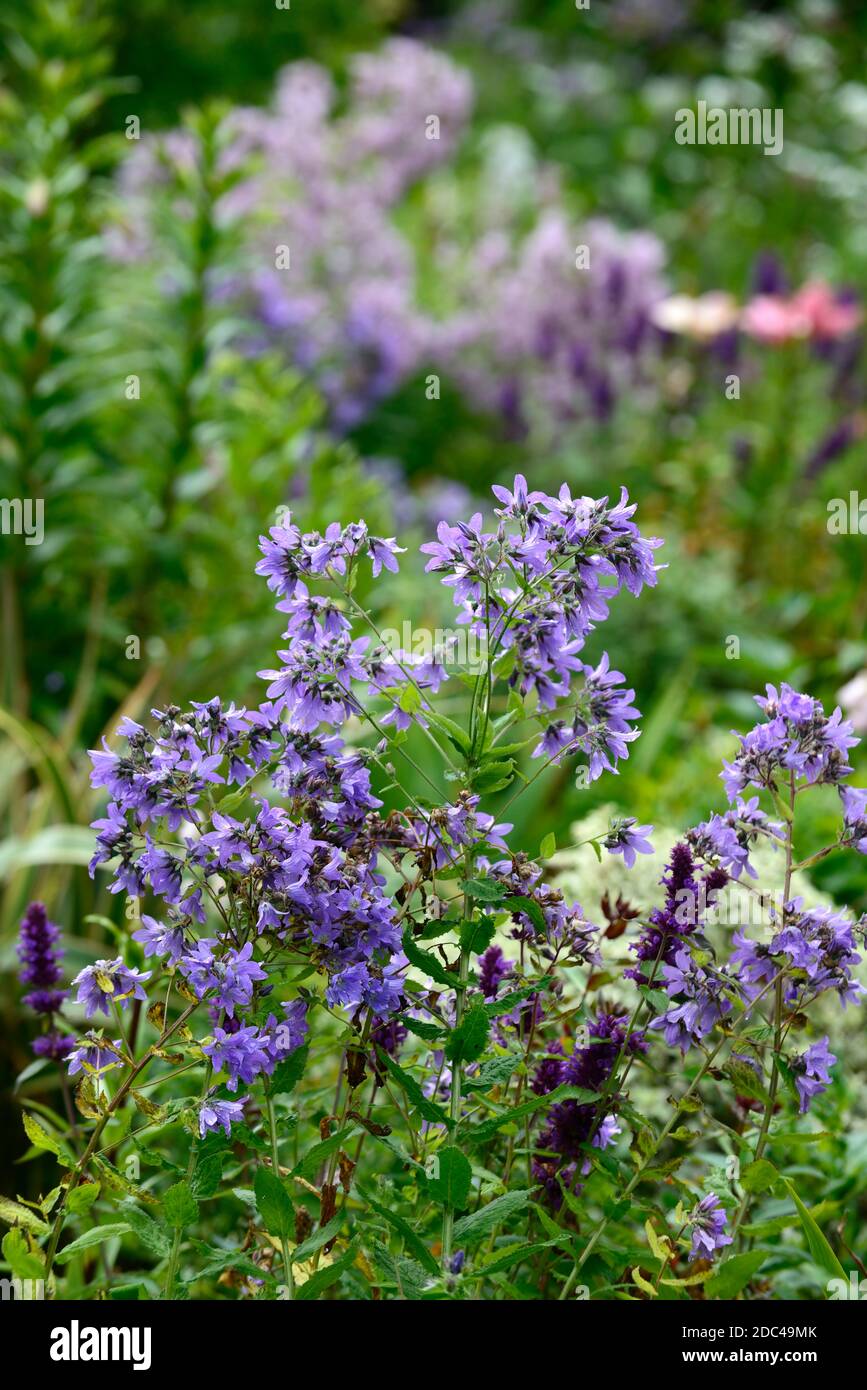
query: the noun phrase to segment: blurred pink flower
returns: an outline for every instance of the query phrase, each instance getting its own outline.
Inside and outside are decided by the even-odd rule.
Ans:
[[[862,312],[859,306],[842,300],[825,281],[813,281],[805,285],[794,295],[788,298],[776,295],[760,295],[753,298],[745,307],[741,316],[741,326],[746,333],[765,343],[780,344],[794,339],[808,337],[825,341],[846,336],[861,322]]]
[[[809,319],[811,336],[821,339],[833,339],[845,336],[853,331],[861,321],[862,311],[858,305],[841,300],[824,281],[813,281],[805,285],[794,297],[792,303]]]
[[[758,295],[748,302],[742,313],[740,323],[746,333],[762,342],[777,345],[791,340],[808,336],[811,330],[811,320],[805,309],[797,304],[796,300],[774,295]]]

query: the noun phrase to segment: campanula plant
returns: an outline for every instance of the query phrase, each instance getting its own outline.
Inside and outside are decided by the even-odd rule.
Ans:
[[[149,727],[124,718],[115,744],[92,752],[92,783],[107,794],[90,873],[105,872],[134,919],[116,954],[86,965],[62,989],[56,929],[33,904],[22,927],[23,980],[45,1025],[35,1049],[72,1077],[79,1117],[65,1126],[27,1116],[30,1144],[56,1155],[62,1174],[38,1210],[6,1202],[14,1226],[7,1255],[38,1269],[53,1294],[131,1290],[134,1297],[513,1299],[715,1297],[749,1289],[764,1261],[780,1258],[772,1234],[750,1220],[752,1202],[769,1191],[805,1230],[810,1260],[839,1275],[838,1255],[785,1172],[787,1149],[812,1104],[820,1109],[840,1063],[811,1015],[829,1003],[858,1006],[861,921],[792,898],[792,874],[838,849],[867,850],[867,791],[849,787],[852,726],[786,685],[758,698],[761,717],[722,772],[729,807],[686,831],[669,856],[661,908],[627,911],[629,964],[613,971],[602,953],[611,934],[549,880],[544,860],[512,842],[508,810],[526,784],[567,763],[586,784],[617,773],[640,729],[634,693],[606,653],[585,651],[615,600],[657,585],[659,540],[641,535],[632,503],[533,491],[519,474],[511,489],[495,486],[495,521],[442,522],[423,552],[485,656],[465,670],[457,637],[424,655],[393,648],[355,596],[359,570],[397,571],[403,548],[360,523],[307,533],[288,515],[262,539],[259,566],[286,628],[260,704],[239,708],[217,699],[154,711]],[[799,798],[821,786],[840,792],[838,840],[806,855],[794,839]],[[653,827],[621,815],[587,849],[632,863],[652,850]],[[721,932],[714,911],[733,880],[757,909]],[[759,839],[777,849],[778,881],[759,884],[750,855]],[[437,750],[439,776],[418,761],[421,741]]]

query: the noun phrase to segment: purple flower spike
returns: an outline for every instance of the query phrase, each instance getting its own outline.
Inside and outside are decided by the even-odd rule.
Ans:
[[[29,906],[21,923],[18,953],[22,966],[19,976],[21,983],[35,987],[24,998],[23,1002],[39,1014],[51,1015],[59,1009],[69,991],[55,988],[63,976],[59,962],[64,952],[56,945],[60,938],[60,928],[48,919],[44,904],[34,901]]]

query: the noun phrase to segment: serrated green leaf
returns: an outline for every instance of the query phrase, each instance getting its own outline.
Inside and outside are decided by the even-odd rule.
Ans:
[[[475,1244],[526,1206],[532,1194],[529,1188],[506,1193],[478,1210],[462,1218],[455,1223],[453,1233],[455,1247],[470,1246]]]
[[[183,1229],[195,1223],[199,1213],[198,1203],[194,1198],[188,1181],[182,1180],[168,1189],[164,1195],[162,1203],[162,1211],[167,1224],[173,1228]]]
[[[129,1233],[130,1227],[126,1221],[121,1223],[111,1223],[95,1227],[83,1234],[59,1251],[55,1257],[56,1263],[63,1265],[80,1253],[106,1241]]]
[[[750,1251],[729,1258],[722,1262],[716,1271],[712,1273],[705,1283],[705,1293],[708,1298],[734,1299],[747,1285],[761,1266],[769,1257],[769,1251]]]
[[[471,1091],[483,1091],[506,1084],[520,1064],[521,1060],[515,1053],[502,1056],[494,1057],[483,1063],[476,1076],[468,1076],[464,1078],[464,1088]]]
[[[431,1176],[426,1176],[425,1188],[428,1194],[441,1205],[450,1205],[457,1210],[462,1210],[466,1206],[470,1190],[472,1175],[471,1165],[461,1150],[454,1146],[443,1146],[432,1157]]]
[[[171,1248],[171,1240],[166,1230],[138,1207],[132,1199],[126,1199],[120,1205],[120,1209],[134,1234],[149,1252],[161,1258],[169,1256]]]
[[[460,943],[462,951],[467,954],[481,954],[487,949],[491,942],[495,933],[495,925],[493,919],[489,917],[484,917],[477,921],[463,923],[460,935]]]
[[[265,1229],[272,1235],[282,1240],[294,1233],[295,1223],[294,1207],[282,1181],[269,1169],[259,1165],[254,1180],[254,1189],[257,1209]]]
[[[427,1097],[419,1084],[411,1074],[403,1069],[389,1054],[379,1049],[378,1055],[394,1079],[402,1088],[413,1105],[425,1119],[432,1123],[442,1123],[451,1128],[451,1122],[445,1110]]]
[[[459,1065],[477,1060],[484,1050],[488,1039],[490,1023],[485,1006],[477,1003],[468,1010],[457,1027],[450,1031],[445,1047],[446,1056],[451,1061]]]
[[[308,1061],[309,1048],[306,1044],[297,1048],[286,1058],[277,1065],[269,1081],[268,1089],[271,1094],[290,1094],[293,1090],[303,1075]]]
[[[29,1208],[2,1197],[0,1197],[0,1220],[13,1227],[19,1226],[32,1232],[36,1235],[47,1235],[50,1228],[36,1213]]]
[[[462,891],[470,897],[480,902],[495,903],[503,902],[507,895],[507,889],[496,879],[486,877],[461,880],[459,884]]]
[[[746,1192],[761,1192],[773,1186],[780,1176],[777,1169],[769,1160],[762,1158],[749,1163],[740,1173],[740,1182]]]

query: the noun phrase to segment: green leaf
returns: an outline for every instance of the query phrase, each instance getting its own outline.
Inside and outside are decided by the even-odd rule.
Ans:
[[[435,1276],[440,1272],[437,1260],[427,1248],[422,1240],[403,1217],[392,1211],[367,1194],[363,1194],[366,1202],[376,1212],[404,1239],[405,1245],[428,1271]]]
[[[448,971],[439,959],[416,945],[411,928],[407,926],[403,935],[403,950],[410,963],[433,979],[449,988],[457,988],[458,984],[457,975]]]
[[[278,1064],[269,1080],[269,1092],[274,1095],[291,1093],[303,1075],[308,1061],[309,1048],[306,1044],[297,1048],[285,1059]]]
[[[600,1094],[569,1085],[561,1085],[545,1095],[537,1096],[517,1106],[512,1107],[477,1125],[464,1127],[462,1133],[468,1142],[475,1144],[486,1142],[495,1135],[500,1128],[511,1122],[516,1122],[540,1109],[568,1099],[577,1100],[579,1104],[599,1104]]]
[[[705,1293],[708,1298],[733,1299],[747,1286],[761,1266],[769,1257],[770,1252],[758,1250],[746,1252],[726,1259],[705,1283]]]
[[[23,1118],[23,1125],[28,1138],[32,1144],[39,1149],[48,1151],[57,1155],[60,1151],[59,1141],[53,1136],[29,1113],[24,1113]]]
[[[526,1243],[519,1241],[500,1253],[495,1253],[491,1259],[482,1265],[474,1267],[477,1273],[487,1276],[503,1271],[522,1261],[537,1252],[550,1247],[553,1242]]]
[[[302,1177],[310,1181],[322,1164],[343,1142],[356,1128],[355,1124],[350,1124],[316,1144],[306,1153],[292,1171],[292,1177]]]
[[[507,1221],[526,1206],[532,1194],[530,1189],[509,1192],[476,1211],[462,1218],[455,1223],[453,1234],[455,1248],[472,1245],[483,1239],[498,1226]]]
[[[19,1279],[44,1279],[45,1273],[44,1260],[40,1254],[31,1250],[23,1233],[19,1228],[12,1228],[4,1237],[2,1243],[3,1257],[9,1264],[13,1277]]]
[[[511,758],[506,758],[501,761],[497,761],[489,763],[480,769],[472,779],[472,786],[474,791],[489,795],[510,785],[513,779],[515,764]]]
[[[168,1225],[174,1228],[183,1229],[195,1223],[199,1213],[198,1203],[192,1194],[190,1185],[185,1179],[171,1186],[165,1193],[162,1204],[163,1214]]]
[[[766,1102],[767,1096],[764,1086],[751,1066],[744,1062],[736,1060],[730,1060],[724,1069],[734,1085],[736,1093],[750,1099],[754,1099]]]
[[[422,706],[422,700],[420,692],[416,685],[407,683],[403,688],[399,697],[399,706],[402,711],[411,714],[416,713]]]
[[[223,1162],[225,1150],[199,1155],[196,1166],[190,1180],[191,1193],[197,1201],[205,1200],[211,1197],[218,1191],[222,1178]]]
[[[447,1029],[440,1026],[423,1022],[409,1017],[401,1016],[401,1022],[410,1032],[427,1041],[442,1041],[447,1035]]]
[[[432,1157],[432,1176],[426,1176],[426,1190],[431,1197],[442,1206],[449,1205],[458,1210],[464,1209],[467,1203],[472,1179],[471,1165],[463,1153],[455,1146],[448,1145],[439,1149]]]
[[[801,1200],[791,1180],[785,1177],[784,1181],[798,1212],[806,1238],[809,1251],[814,1262],[832,1276],[846,1281],[847,1276],[828,1241],[811,1214]]]
[[[419,1083],[388,1054],[378,1048],[378,1055],[394,1079],[401,1087],[422,1117],[432,1123],[441,1123],[451,1127],[451,1122],[445,1110],[425,1096]]]
[[[521,895],[508,896],[505,905],[506,909],[513,915],[518,911],[529,917],[534,927],[538,933],[543,934],[547,931],[547,924],[543,912],[539,905],[534,899]]]
[[[502,1086],[506,1084],[522,1061],[515,1053],[502,1056],[496,1056],[483,1063],[475,1077],[464,1077],[464,1089],[483,1091],[491,1089],[496,1086]]]
[[[83,1251],[100,1244],[107,1240],[130,1233],[130,1227],[127,1222],[111,1223],[95,1227],[80,1236],[56,1254],[56,1263],[63,1265]]]
[[[259,1165],[255,1174],[254,1187],[257,1208],[265,1229],[272,1235],[282,1240],[290,1235],[294,1235],[295,1219],[294,1206],[282,1182],[270,1169]]]
[[[218,810],[222,815],[233,816],[248,801],[251,792],[247,785],[224,795],[219,801]]]
[[[88,1182],[71,1189],[67,1199],[67,1209],[71,1215],[79,1215],[88,1212],[92,1207],[100,1192],[100,1184],[96,1182]]]
[[[311,1301],[317,1299],[319,1295],[337,1281],[343,1273],[354,1263],[358,1247],[357,1242],[353,1242],[342,1256],[331,1264],[320,1269],[296,1289],[296,1301]]]
[[[551,982],[541,980],[536,983],[508,993],[491,1003],[485,1006],[489,1017],[495,1018],[512,1011],[515,1005],[532,996],[541,993],[550,986]]]
[[[637,1287],[650,1297],[654,1298],[658,1297],[658,1291],[641,1273],[639,1268],[635,1267],[631,1271],[632,1278]]]
[[[151,1254],[161,1258],[169,1255],[171,1248],[171,1240],[165,1229],[139,1208],[133,1200],[127,1199],[120,1204],[120,1210],[124,1215],[133,1233]]]
[[[541,842],[539,852],[539,857],[545,860],[550,859],[556,852],[556,837],[553,832],[549,832]]]
[[[673,1251],[670,1240],[666,1235],[660,1237],[649,1218],[644,1226],[650,1248],[653,1254],[660,1262],[665,1263],[671,1258]]]
[[[488,1039],[490,1024],[486,1009],[483,1004],[476,1004],[469,1009],[457,1027],[450,1032],[445,1049],[447,1058],[459,1065],[477,1060],[484,1050]]]
[[[50,1227],[33,1211],[29,1208],[2,1197],[0,1197],[0,1219],[11,1227],[20,1226],[36,1235],[43,1236],[49,1233]]]
[[[761,1192],[772,1187],[780,1176],[777,1169],[769,1160],[762,1158],[748,1164],[742,1171],[740,1175],[740,1182],[746,1192]]]
[[[425,718],[436,728],[444,732],[456,748],[460,752],[466,757],[471,753],[471,742],[468,736],[455,721],[435,711],[426,711]]]
[[[421,1298],[431,1282],[430,1272],[414,1260],[405,1256],[393,1256],[387,1247],[377,1240],[371,1240],[371,1248],[376,1266],[383,1276],[384,1283],[395,1287],[399,1297],[415,1301]]]
[[[466,895],[482,902],[501,903],[506,898],[508,890],[496,879],[486,877],[461,880],[459,886]]]
[[[275,1282],[270,1274],[240,1250],[227,1251],[218,1249],[198,1240],[193,1239],[191,1243],[195,1251],[205,1259],[205,1263],[199,1269],[183,1280],[183,1284],[192,1284],[201,1279],[208,1279],[223,1272],[227,1269],[231,1269],[248,1277],[271,1284]]]
[[[343,1223],[344,1218],[342,1213],[338,1213],[328,1222],[326,1226],[316,1231],[295,1247],[291,1255],[291,1263],[300,1263],[308,1259],[318,1250],[330,1241],[336,1238]]]
[[[492,918],[483,916],[480,920],[463,923],[460,935],[460,943],[462,951],[469,954],[482,954],[490,944],[495,933],[495,924]]]

